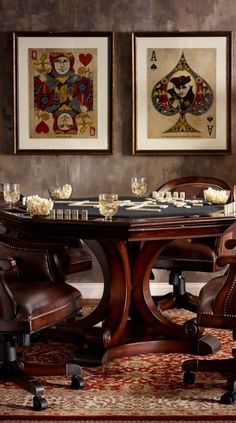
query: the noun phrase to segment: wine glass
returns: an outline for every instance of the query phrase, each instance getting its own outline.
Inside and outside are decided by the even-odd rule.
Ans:
[[[109,194],[101,193],[103,194],[99,194],[99,210],[101,215],[105,216],[103,220],[107,222],[112,221],[112,216],[113,216],[117,213],[118,207],[118,195],[116,194]]]
[[[139,197],[143,196],[146,193],[147,189],[147,181],[146,177],[132,177],[131,180],[131,189],[133,193]]]
[[[14,183],[4,183],[3,186],[3,195],[4,199],[8,204],[9,208],[13,209],[14,205],[20,200],[20,184]]]
[[[234,185],[233,188],[233,201],[236,202],[236,185]]]

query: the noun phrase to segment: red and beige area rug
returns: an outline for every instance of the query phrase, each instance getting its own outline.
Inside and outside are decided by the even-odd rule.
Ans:
[[[37,422],[81,422],[91,423],[98,422],[114,423],[121,422],[181,422],[229,422],[236,421],[236,402],[231,405],[221,405],[218,400],[225,391],[225,378],[219,374],[209,374],[197,373],[195,385],[184,385],[182,381],[181,361],[194,357],[189,355],[173,354],[155,354],[151,353],[118,359],[100,367],[83,369],[83,376],[86,381],[86,387],[82,390],[74,390],[70,388],[70,379],[65,377],[42,377],[41,380],[45,388],[45,393],[49,406],[47,410],[38,412],[32,410],[32,396],[10,382],[0,382],[0,420],[6,423],[14,421],[27,423],[32,421]],[[53,363],[72,359],[75,347],[70,344],[51,343],[50,347],[36,342],[28,348],[26,357],[27,361],[47,363]],[[213,357],[223,357],[230,356],[233,343],[230,331],[209,331],[220,338],[223,348]]]

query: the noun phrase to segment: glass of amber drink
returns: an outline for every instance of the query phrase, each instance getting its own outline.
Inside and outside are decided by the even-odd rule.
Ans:
[[[101,215],[104,216],[104,221],[108,222],[112,221],[112,216],[113,216],[117,213],[118,209],[118,195],[116,194],[111,194],[101,193],[103,194],[99,194],[99,210]]]

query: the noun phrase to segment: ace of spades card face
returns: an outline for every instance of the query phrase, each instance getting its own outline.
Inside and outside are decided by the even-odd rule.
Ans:
[[[215,139],[216,135],[216,48],[186,48],[182,49],[178,48],[147,48],[147,124],[148,138],[154,139],[167,138],[184,138]]]
[[[133,80],[132,89],[133,98],[132,133],[133,137],[132,154],[149,155],[163,155],[172,154],[176,155],[205,154],[231,154],[231,101],[232,33],[224,31],[205,31],[201,32],[136,32],[132,33],[133,49]]]

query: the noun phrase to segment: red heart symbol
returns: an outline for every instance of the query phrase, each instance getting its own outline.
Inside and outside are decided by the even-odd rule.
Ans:
[[[47,124],[43,121],[41,121],[36,127],[36,132],[39,133],[47,133],[49,132],[49,128]]]
[[[89,54],[83,54],[83,53],[79,55],[79,59],[81,63],[85,66],[86,66],[90,63],[92,59],[92,55],[88,53]]]

